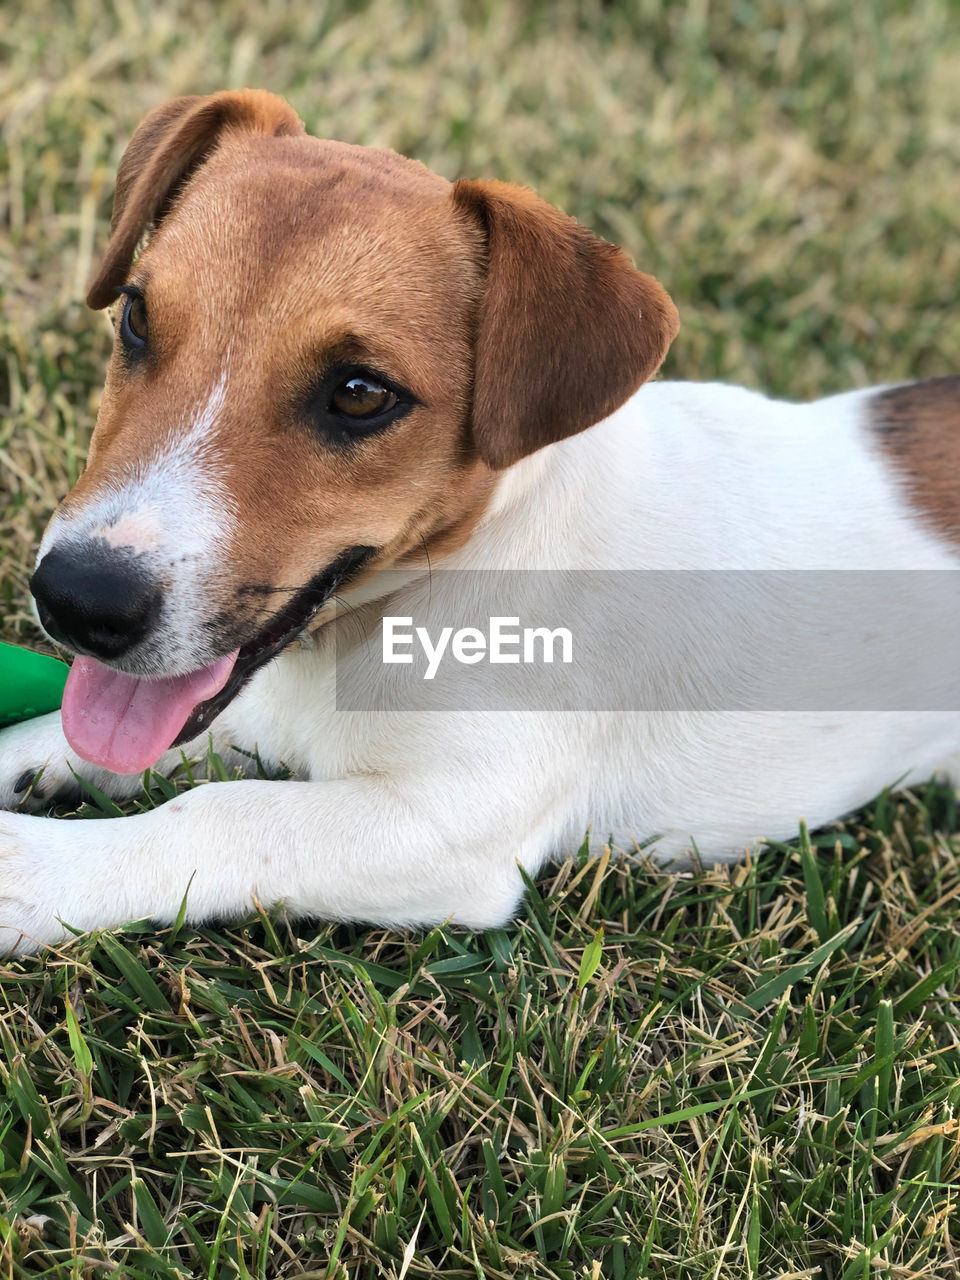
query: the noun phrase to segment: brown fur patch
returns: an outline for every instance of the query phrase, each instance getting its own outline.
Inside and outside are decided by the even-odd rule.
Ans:
[[[492,467],[503,468],[541,447],[581,431],[612,413],[657,371],[680,325],[676,308],[657,280],[636,270],[624,253],[547,203],[529,189],[496,181],[460,181],[453,188],[454,205],[485,232],[487,268],[476,346],[476,382],[473,415],[474,436],[481,455]]]
[[[101,267],[88,293],[87,304],[98,310],[113,301],[116,289],[124,280],[138,241],[147,225],[160,221],[168,211],[178,189],[201,162],[222,131],[234,127],[251,132],[276,135],[303,133],[303,124],[288,103],[274,95],[256,90],[226,91],[206,97],[183,96],[161,106],[145,117],[124,153],[118,172],[111,222],[111,240]]]
[[[960,544],[960,376],[947,376],[895,387],[877,394],[871,402],[871,426],[884,453],[905,480],[911,501],[927,523],[941,535]]]

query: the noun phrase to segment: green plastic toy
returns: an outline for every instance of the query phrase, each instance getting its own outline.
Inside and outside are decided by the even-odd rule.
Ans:
[[[69,668],[67,664],[55,658],[16,646],[0,643],[0,728],[53,711],[60,707]]]

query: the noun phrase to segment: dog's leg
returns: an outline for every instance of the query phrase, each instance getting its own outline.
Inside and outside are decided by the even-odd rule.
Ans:
[[[140,794],[143,775],[118,775],[85,762],[71,750],[63,734],[59,712],[54,712],[8,728],[0,732],[0,808],[40,809],[55,801],[80,798],[83,790],[77,781],[77,774],[114,799],[125,799]],[[189,759],[204,758],[212,738],[213,748],[231,771],[240,768],[246,773],[255,771],[255,762],[235,749],[229,721],[222,724],[217,720],[210,733],[165,754],[154,767],[161,774],[175,769],[184,755]]]
[[[149,916],[162,924],[174,921],[186,894],[188,921],[243,915],[257,902],[268,908],[284,902],[292,914],[405,926],[437,923],[449,918],[473,928],[503,924],[523,894],[517,860],[533,872],[545,850],[545,833],[528,830],[526,840],[513,839],[496,810],[486,803],[487,820],[464,821],[465,808],[444,805],[438,794],[402,795],[387,778],[360,777],[322,782],[244,781],[201,786],[146,814],[104,821],[68,822],[20,814],[0,814],[0,946],[28,950],[70,935],[58,921],[85,930]]]

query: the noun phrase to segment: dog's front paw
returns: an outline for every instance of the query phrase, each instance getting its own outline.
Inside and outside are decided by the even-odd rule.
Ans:
[[[74,771],[80,763],[70,749],[63,735],[59,711],[12,726],[0,732],[0,808],[36,809],[60,799],[69,799],[80,794]]]
[[[117,775],[83,760],[70,748],[63,734],[59,711],[0,730],[0,808],[34,812],[47,808],[54,802],[78,800],[83,794],[81,777],[114,799],[123,799],[138,795],[142,787],[141,775]],[[178,757],[169,752],[158,765],[175,764]]]
[[[71,911],[79,906],[86,895],[83,888],[85,872],[71,853],[70,829],[86,825],[0,811],[0,954],[33,952],[45,944],[57,942],[72,935],[60,920],[70,921]]]

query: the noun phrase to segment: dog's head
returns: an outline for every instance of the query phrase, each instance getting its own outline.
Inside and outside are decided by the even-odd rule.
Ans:
[[[41,621],[52,636],[79,654],[64,703],[64,727],[79,753],[119,772],[138,771],[209,722],[252,673],[304,629],[327,598],[358,575],[462,541],[485,507],[498,473],[532,452],[590,426],[616,409],[658,368],[677,329],[676,309],[655,280],[635,270],[623,254],[523,188],[496,182],[448,181],[396,153],[310,138],[287,103],[264,92],[244,91],[175,100],[146,117],[129,145],[119,170],[109,246],[87,301],[97,309],[117,301],[115,346],[86,472],[50,521],[32,584]],[[151,226],[154,234],[135,261],[136,247]]]

